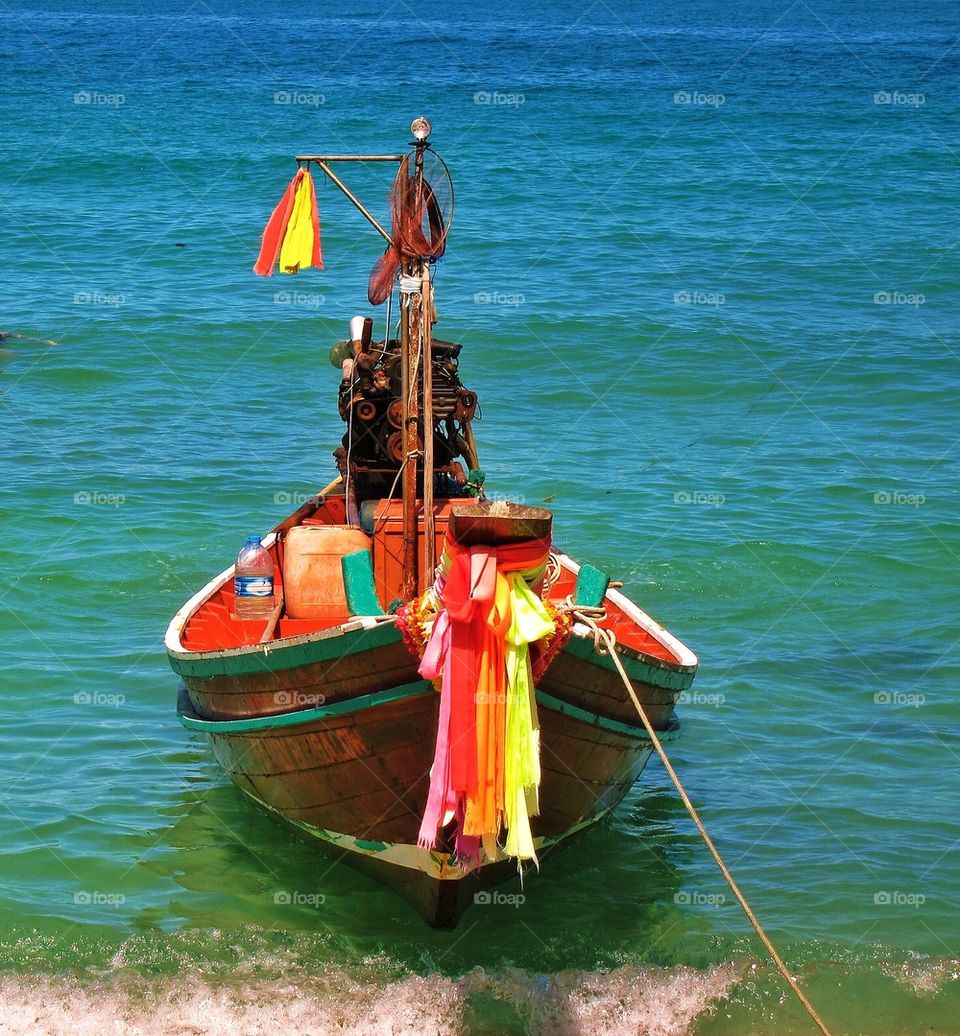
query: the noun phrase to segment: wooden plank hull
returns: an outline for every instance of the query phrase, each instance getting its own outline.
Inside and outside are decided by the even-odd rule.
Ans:
[[[226,721],[204,720],[196,713],[185,690],[181,693],[180,714],[185,726],[206,733],[220,764],[242,791],[292,826],[395,889],[419,909],[430,924],[451,928],[476,897],[517,873],[514,861],[489,861],[472,870],[462,870],[446,848],[431,852],[417,848],[416,839],[427,792],[439,695],[423,680],[332,706],[273,717]],[[652,750],[642,731],[609,721],[599,724],[564,711],[564,704],[543,691],[538,696],[543,748],[540,815],[532,820],[539,850],[546,851],[600,819],[617,805],[642,772]]]
[[[358,622],[346,624],[341,630],[291,639],[279,645],[270,645],[199,660],[171,657],[173,668],[182,678],[197,714],[212,719],[241,719],[289,712],[347,700],[418,680],[418,660],[412,656],[393,626],[383,623],[367,626]],[[566,702],[628,724],[635,724],[637,717],[613,663],[597,651],[587,631],[577,631],[553,661],[541,681],[544,690]],[[696,670],[677,666],[656,665],[625,648],[620,654],[637,695],[655,728],[665,724],[680,692],[691,685]]]
[[[238,719],[283,713],[346,700],[419,680],[416,662],[393,627],[382,625],[374,629],[354,628],[335,638],[317,638],[306,644],[290,658],[290,648],[280,647],[260,654],[260,665],[248,672],[231,671],[228,665],[211,675],[180,672],[189,693],[192,704],[199,714],[214,719]]]

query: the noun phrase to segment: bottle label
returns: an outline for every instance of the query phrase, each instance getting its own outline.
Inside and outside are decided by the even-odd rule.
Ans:
[[[273,596],[273,576],[241,576],[235,577],[234,584],[235,597],[254,598],[265,598]]]

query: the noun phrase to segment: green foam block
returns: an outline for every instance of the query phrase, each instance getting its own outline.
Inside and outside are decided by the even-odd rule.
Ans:
[[[371,551],[366,548],[343,556],[341,561],[345,590],[349,611],[352,616],[382,615],[384,613],[376,592]]]
[[[607,574],[585,563],[580,569],[577,577],[574,598],[574,604],[584,607],[598,607],[602,606],[611,579]]]

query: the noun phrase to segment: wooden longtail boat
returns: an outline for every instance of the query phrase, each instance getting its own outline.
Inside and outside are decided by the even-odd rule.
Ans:
[[[177,711],[184,727],[207,735],[217,760],[239,789],[271,813],[404,894],[433,926],[453,928],[468,905],[517,872],[517,861],[487,844],[471,857],[459,852],[451,823],[444,824],[433,847],[418,845],[442,714],[436,685],[419,673],[423,641],[435,626],[443,582],[434,577],[457,551],[501,557],[509,544],[549,543],[551,514],[541,509],[485,502],[472,429],[477,400],[458,380],[459,345],[433,340],[434,302],[430,268],[443,252],[453,204],[445,167],[429,146],[427,120],[417,119],[409,155],[301,156],[300,169],[315,164],[348,196],[389,244],[370,281],[370,301],[388,300],[399,287],[399,338],[392,338],[389,305],[383,340],[373,341],[371,320],[353,318],[350,339],[335,346],[330,358],[341,368],[340,412],[348,428],[336,457],[341,476],[262,538],[275,566],[276,607],[268,617],[237,618],[233,566],[227,567],[181,607],[166,632],[169,663],[182,680]],[[530,647],[532,712],[539,722],[539,810],[529,820],[538,856],[608,815],[642,772],[653,749],[613,663],[588,623],[615,631],[619,658],[652,725],[666,741],[678,731],[673,705],[695,676],[696,656],[626,597],[604,574],[551,548],[549,560],[530,585],[554,621],[553,632]],[[393,227],[387,232],[330,169],[333,162],[364,160],[398,163],[392,198]]]

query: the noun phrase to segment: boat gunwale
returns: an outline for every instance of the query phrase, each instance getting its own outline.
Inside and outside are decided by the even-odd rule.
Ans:
[[[619,652],[653,665],[674,670],[695,672],[700,662],[696,654],[655,620],[638,605],[618,589],[611,587],[606,592],[605,597],[642,629],[675,655],[677,662],[662,659],[618,642],[617,648]],[[577,576],[582,566],[567,554],[553,551],[562,566]],[[573,632],[582,637],[592,637],[592,631],[583,624],[575,623]]]
[[[212,650],[193,651],[183,647],[182,635],[187,623],[226,583],[233,574],[235,566],[231,565],[210,580],[181,606],[169,624],[164,639],[165,648],[171,661],[198,663],[248,656],[265,658],[274,653],[321,642],[355,632],[369,631],[383,625],[391,625],[392,616],[354,616],[334,626],[266,642]],[[617,644],[617,651],[626,657],[657,669],[683,674],[695,674],[699,661],[694,652],[676,638],[618,589],[610,588],[605,595],[627,618],[670,651],[677,661],[667,660],[622,643]],[[580,570],[581,565],[567,554],[554,551],[560,565],[575,576]],[[592,631],[582,623],[574,623],[571,633],[582,641],[592,638]],[[278,530],[267,533],[262,542],[268,549],[275,544]]]

